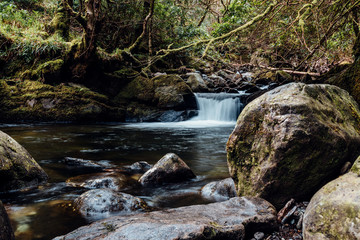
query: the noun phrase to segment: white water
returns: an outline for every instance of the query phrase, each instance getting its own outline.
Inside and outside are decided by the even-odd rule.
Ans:
[[[245,93],[240,93],[236,94],[232,93],[195,93],[195,95],[199,111],[197,116],[187,121],[177,122],[154,122],[132,123],[124,125],[128,128],[142,128],[159,129],[170,128],[168,129],[177,128],[197,128],[220,127],[231,127],[235,125],[237,118],[241,111],[243,107],[239,97]]]
[[[240,101],[239,94],[217,93],[197,93],[195,94],[198,106],[199,111],[199,115],[189,121],[209,121],[230,122],[236,122],[237,118],[240,113],[242,109],[243,105]]]

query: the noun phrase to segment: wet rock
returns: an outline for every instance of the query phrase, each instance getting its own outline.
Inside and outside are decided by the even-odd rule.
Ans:
[[[208,90],[208,88],[205,82],[200,73],[187,73],[188,78],[186,82],[192,90],[194,92],[207,92]]]
[[[217,75],[213,74],[209,76],[209,78],[211,81],[213,85],[213,88],[219,88],[228,87],[225,79]],[[209,85],[208,87],[210,87]]]
[[[147,204],[139,198],[125,193],[117,192],[111,189],[95,189],[86,192],[79,196],[75,201],[75,206],[80,212],[83,216],[91,220],[97,220],[109,217],[115,214],[130,214],[130,213],[143,211],[147,208]]]
[[[67,185],[69,185],[75,187],[82,187],[86,188],[93,189],[107,188],[119,191],[122,190],[129,188],[131,184],[130,183],[128,178],[124,175],[120,173],[112,172],[104,172],[106,173],[86,174],[74,177],[72,177],[66,180]]]
[[[158,119],[158,121],[163,122],[176,122],[183,121],[188,119],[186,111],[178,111],[171,110],[164,112]]]
[[[129,166],[124,166],[124,170],[129,173],[132,174],[144,173],[150,169],[153,165],[150,164],[145,161],[138,161],[140,162],[136,162]]]
[[[359,124],[360,112],[357,104],[347,92],[337,87],[329,85],[308,85],[300,83],[291,83],[277,88],[264,94],[247,105],[239,116],[236,126],[227,143],[227,152],[230,174],[233,178],[239,196],[246,195],[252,195],[261,197],[273,203],[276,207],[280,207],[291,198],[300,199],[308,199],[325,184],[339,175],[342,167],[347,161],[354,162],[360,150],[360,128]]]
[[[224,201],[236,196],[236,193],[234,181],[230,178],[226,178],[228,179],[220,180],[222,181],[211,182],[205,185],[201,190],[201,194],[204,198],[215,201]]]
[[[73,239],[82,240],[91,238],[94,239],[109,239],[148,240],[153,239],[160,240],[177,239],[181,240],[188,239],[245,239],[245,233],[253,234],[256,230],[265,232],[276,228],[276,212],[273,206],[260,198],[243,197],[241,198],[233,198],[224,202],[205,205],[197,205],[147,213],[128,216],[117,216],[96,222],[88,226],[82,227],[66,235],[55,238],[57,240],[68,240]]]
[[[13,231],[6,211],[4,207],[2,202],[0,200],[0,239],[5,240],[11,240],[15,239]]]
[[[47,174],[44,171],[25,149],[18,143],[12,138],[8,135],[1,131],[0,132],[0,192],[5,191],[19,189],[26,187],[35,186],[46,181],[48,178]]]
[[[99,169],[103,169],[104,167],[103,165],[96,163],[90,160],[88,160],[77,158],[69,157],[65,157],[64,159],[64,163],[68,166],[73,167],[88,168]]]
[[[305,212],[303,222],[303,229],[304,239],[308,240],[347,239],[360,239],[360,186],[360,156],[354,164],[349,173],[346,174],[328,183],[313,196]]]
[[[147,186],[156,185],[160,185],[164,183],[172,183],[185,181],[196,177],[192,171],[187,165],[180,157],[173,153],[169,153],[164,156],[149,170],[138,180],[142,185]]]

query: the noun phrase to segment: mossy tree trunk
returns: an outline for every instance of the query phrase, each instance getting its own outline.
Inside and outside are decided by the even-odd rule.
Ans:
[[[67,7],[68,3],[71,7],[73,5],[73,1],[71,0],[61,0],[55,16],[52,22],[51,26],[54,30],[54,33],[59,35],[64,41],[69,41],[70,31],[70,14]]]
[[[83,34],[81,42],[74,44],[70,51],[68,53],[67,60],[67,64],[69,68],[72,79],[78,82],[83,82],[87,81],[95,80],[100,71],[98,67],[97,68],[98,59],[96,51],[97,49],[98,34],[99,34],[101,27],[101,23],[103,18],[101,6],[102,0],[82,0],[81,3],[84,9],[84,16],[81,11],[77,13],[68,5],[71,9],[72,14],[79,23],[83,28]]]

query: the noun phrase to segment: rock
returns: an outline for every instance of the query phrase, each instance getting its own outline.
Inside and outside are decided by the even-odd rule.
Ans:
[[[267,232],[272,230],[277,227],[276,218],[276,212],[273,206],[260,198],[243,197],[241,198],[233,198],[224,202],[205,205],[196,205],[166,210],[128,216],[117,216],[96,222],[88,226],[82,227],[66,235],[55,238],[57,240],[68,240],[75,239],[79,240],[92,239],[109,239],[148,240],[152,239],[161,240],[177,239],[181,240],[202,239],[244,239],[246,234],[252,234],[257,231],[262,231]]]
[[[15,239],[13,231],[9,220],[8,215],[4,207],[2,202],[0,201],[0,239],[3,240],[11,240]]]
[[[112,172],[107,172],[103,173],[91,174],[86,174],[74,177],[72,177],[66,180],[66,183],[71,186],[76,187],[82,187],[92,189],[107,188],[119,191],[122,190],[127,189],[129,186],[129,179],[124,175],[120,173]]]
[[[215,201],[224,201],[236,196],[236,193],[234,181],[230,178],[226,178],[228,179],[220,180],[222,181],[211,182],[205,185],[201,190],[201,194],[204,198]]]
[[[220,88],[227,87],[228,87],[226,82],[224,78],[221,77],[214,74],[213,74],[209,76],[209,78],[211,81],[213,85],[213,88],[217,88],[222,87]],[[208,87],[210,87],[209,84]]]
[[[196,73],[187,73],[188,78],[186,82],[190,88],[191,88],[193,92],[207,92],[208,90],[208,88],[201,75],[202,74]]]
[[[164,110],[172,110],[179,111],[193,109],[197,108],[195,97],[190,88],[180,76],[176,75],[160,75],[151,79],[142,77],[140,76],[134,79],[125,86],[117,95],[114,100],[118,105],[127,106],[127,114],[133,119],[139,118],[141,119],[145,119],[150,115],[157,115],[155,116],[150,116],[150,119],[157,118],[161,115]]]
[[[154,99],[157,103],[157,107],[164,109],[180,110],[189,109],[196,109],[196,102],[195,97],[191,90],[187,85],[182,78],[177,75],[165,75],[163,76],[159,76],[152,79],[154,83]]]
[[[271,202],[277,207],[283,206],[290,198],[300,199],[308,199],[325,184],[338,176],[342,167],[347,161],[354,162],[360,150],[360,112],[357,104],[347,92],[337,87],[329,85],[308,85],[300,83],[291,83],[277,88],[264,94],[247,105],[239,116],[236,126],[227,143],[227,154],[230,173],[234,180],[238,195],[251,195],[261,197]]]
[[[295,205],[295,201],[296,200],[292,199],[288,201],[282,209],[278,212],[277,217],[278,222],[282,222],[282,221],[291,210],[294,206]]]
[[[173,153],[169,153],[164,156],[149,170],[138,180],[143,186],[157,185],[165,183],[169,183],[185,181],[196,177],[192,171],[187,165],[180,157]]]
[[[129,214],[135,212],[143,211],[147,208],[147,204],[139,198],[125,193],[117,192],[111,189],[95,189],[86,192],[79,196],[75,201],[75,206],[80,212],[83,216],[91,220],[97,220],[105,218],[115,214]]]
[[[67,166],[74,167],[85,168],[98,169],[102,169],[105,167],[101,165],[90,160],[88,160],[77,158],[70,157],[66,157],[64,158],[64,162]]]
[[[305,240],[350,239],[360,239],[360,186],[360,156],[351,169],[350,172],[332,181],[319,190],[312,198],[305,212],[303,220],[303,232]]]
[[[19,189],[26,187],[35,186],[46,181],[48,178],[47,174],[44,171],[25,149],[18,143],[12,138],[8,135],[1,131],[0,132],[0,192],[5,191]]]
[[[170,110],[165,112],[157,119],[161,122],[176,122],[183,121],[188,119],[186,111],[178,111]]]
[[[136,162],[129,166],[124,166],[124,170],[129,173],[131,174],[144,173],[150,169],[153,166],[151,165],[145,161],[138,161],[140,162]]]

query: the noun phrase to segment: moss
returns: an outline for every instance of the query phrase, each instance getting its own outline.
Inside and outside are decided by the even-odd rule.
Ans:
[[[95,120],[100,118],[108,120],[116,119],[122,121],[124,120],[124,114],[121,109],[111,106],[108,97],[84,87],[76,87],[61,85],[53,86],[36,81],[31,81],[27,80],[22,82],[16,82],[14,86],[8,86],[6,83],[0,84],[0,86],[5,86],[8,93],[8,97],[3,99],[0,109],[2,113],[0,117],[0,121],[51,121],[55,120],[62,121],[91,120]]]
[[[123,103],[128,101],[129,100],[136,100],[142,102],[150,102],[153,100],[154,94],[154,84],[152,80],[144,77],[138,76],[128,84],[119,93],[115,98],[114,101],[118,103]]]
[[[48,61],[40,65],[34,70],[27,70],[22,73],[20,77],[23,79],[41,80],[46,81],[51,81],[55,80],[51,78],[58,78],[61,74],[62,69],[64,62],[62,59],[56,59],[58,60],[54,60]]]

